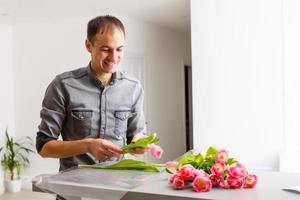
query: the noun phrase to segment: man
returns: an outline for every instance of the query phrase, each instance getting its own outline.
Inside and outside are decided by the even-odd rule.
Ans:
[[[97,17],[89,21],[87,29],[87,38],[85,44],[87,49],[91,56],[90,64],[86,67],[63,73],[55,77],[55,78],[48,87],[43,101],[41,113],[41,121],[37,135],[36,142],[37,150],[42,157],[60,158],[60,170],[64,170],[82,163],[87,164],[110,164],[123,158],[123,153],[120,147],[128,143],[136,141],[144,136],[145,131],[145,121],[143,111],[143,90],[140,84],[137,80],[130,78],[118,71],[118,66],[122,59],[125,37],[125,30],[121,21],[115,17],[107,15]],[[148,149],[142,148],[137,148],[131,152],[137,154],[142,154]],[[58,140],[60,134],[63,140]]]

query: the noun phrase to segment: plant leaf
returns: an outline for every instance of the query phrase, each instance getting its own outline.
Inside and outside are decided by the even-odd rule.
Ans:
[[[167,168],[165,168],[166,172],[170,174],[172,174],[176,173],[176,170],[172,169],[174,170]]]
[[[237,161],[237,160],[233,158],[229,158],[226,163],[226,165],[230,166],[231,165],[239,161]]]
[[[201,163],[203,160],[204,159],[201,153],[200,153],[196,155],[195,158],[195,162],[197,163]]]
[[[164,167],[164,164],[149,163],[142,161],[130,159],[124,159],[117,163],[110,165],[100,165],[96,164],[92,165],[79,165],[80,168],[88,168],[103,169],[107,169],[126,170],[136,170],[145,171],[156,172],[160,172],[160,167]]]
[[[5,133],[6,139],[5,146],[0,148],[2,152],[1,153],[1,164],[5,170],[7,170],[12,174],[16,173],[19,174],[22,167],[28,167],[30,162],[28,158],[28,154],[35,152],[31,149],[33,145],[33,144],[31,139],[29,139],[30,137],[21,138],[20,142],[15,142],[13,136],[8,135],[7,127]]]
[[[179,169],[181,167],[185,164],[190,164],[194,166],[196,158],[196,157],[192,151],[189,151],[187,152],[175,160],[178,161],[178,165],[177,168]]]
[[[158,136],[155,133],[147,137],[139,139],[139,140],[134,143],[129,144],[122,147],[121,149],[122,149],[124,153],[129,153],[129,152],[131,149],[140,147],[141,148],[145,148],[149,146],[150,144],[158,142],[160,140]]]
[[[215,157],[218,151],[218,149],[214,147],[209,147],[206,153],[205,158],[214,158],[215,160]]]

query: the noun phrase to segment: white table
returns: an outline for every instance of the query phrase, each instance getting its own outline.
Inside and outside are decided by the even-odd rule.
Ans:
[[[164,172],[160,173],[150,173],[135,171],[84,169],[74,169],[57,175],[45,176],[41,177],[38,182],[33,183],[34,188],[66,196],[70,199],[81,199],[77,197],[111,200],[157,200],[161,199],[166,200],[188,200],[201,199],[206,200],[210,199],[227,200],[300,200],[300,193],[281,190],[286,187],[300,185],[300,174],[259,171],[254,173],[258,176],[259,181],[256,187],[252,189],[231,189],[213,188],[210,192],[200,193],[194,192],[191,188],[183,190],[174,190],[167,182],[168,174]]]

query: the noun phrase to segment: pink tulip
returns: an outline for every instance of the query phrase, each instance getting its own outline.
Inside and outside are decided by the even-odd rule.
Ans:
[[[177,173],[173,174],[168,178],[168,182],[170,185],[174,185],[173,184],[175,177],[178,177],[180,175]]]
[[[204,192],[208,191],[212,189],[212,183],[210,179],[206,177],[202,176],[199,176],[195,178],[192,184],[194,191],[199,192]]]
[[[169,162],[165,162],[167,163],[165,164],[167,168],[174,169],[176,169],[178,165],[178,162],[174,161],[167,161]]]
[[[184,188],[185,187],[185,183],[182,177],[178,176],[175,176],[173,180],[173,185],[172,183],[173,188],[179,190]]]
[[[222,176],[226,168],[225,164],[220,162],[221,163],[215,163],[211,168],[211,173],[217,176]]]
[[[210,175],[210,179],[211,181],[213,186],[222,186],[223,182],[224,182],[223,177],[224,176],[218,176],[214,174],[212,174]]]
[[[247,174],[246,168],[240,163],[236,163],[232,164],[228,169],[228,172],[230,176],[238,178],[244,178]]]
[[[257,176],[255,175],[247,175],[244,179],[244,187],[247,188],[251,188],[255,187],[255,186],[257,183]]]
[[[226,163],[228,159],[228,151],[223,149],[222,149],[218,151],[216,155],[216,162],[219,163]]]
[[[198,176],[203,176],[209,178],[210,177],[209,174],[208,174],[203,170],[201,169],[197,170],[195,169],[194,171],[193,178],[196,178]]]
[[[185,165],[181,167],[177,173],[180,174],[178,175],[184,179],[182,180],[192,180],[194,177],[195,169],[192,165],[188,164],[185,164]]]
[[[150,146],[150,151],[151,155],[155,158],[160,159],[163,153],[163,150],[160,146],[153,144],[151,145]]]
[[[172,185],[175,177],[174,173],[173,175],[168,178],[168,182],[171,186]]]
[[[230,176],[224,181],[224,187],[227,188],[232,188],[234,189],[241,188],[243,184],[243,179],[241,178]]]

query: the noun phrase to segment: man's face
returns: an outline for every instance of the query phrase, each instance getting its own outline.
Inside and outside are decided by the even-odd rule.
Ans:
[[[98,73],[113,73],[117,71],[119,63],[120,63],[123,56],[124,37],[124,33],[120,30],[116,28],[112,28],[107,30],[103,33],[98,32],[95,36],[93,42],[86,40],[86,46],[87,50],[91,53],[91,60],[92,68]]]

